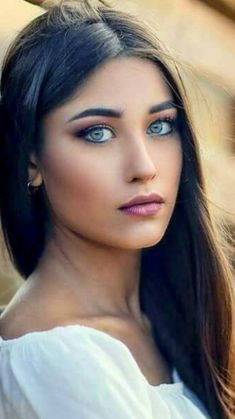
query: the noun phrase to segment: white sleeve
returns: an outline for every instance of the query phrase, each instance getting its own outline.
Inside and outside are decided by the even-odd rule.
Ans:
[[[73,334],[72,339],[68,343],[68,335],[63,341],[63,336],[56,335],[52,336],[35,333],[33,339],[25,339],[24,344],[13,346],[9,354],[8,367],[4,361],[0,369],[4,396],[11,407],[11,416],[3,418],[12,419],[16,417],[20,419],[134,419],[153,419],[150,402],[139,383],[134,381],[136,376],[127,376],[129,367],[124,371],[113,361],[112,356],[88,337],[84,338],[80,335]],[[17,412],[17,416],[13,416],[13,411]]]

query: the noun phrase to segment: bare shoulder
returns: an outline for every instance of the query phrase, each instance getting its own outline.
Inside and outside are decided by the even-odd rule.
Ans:
[[[151,333],[142,330],[136,323],[131,320],[117,319],[109,316],[93,317],[89,318],[84,316],[75,318],[67,317],[55,318],[51,316],[49,311],[45,310],[44,315],[40,312],[37,312],[38,301],[35,299],[35,295],[25,294],[20,292],[9,304],[0,317],[0,336],[6,340],[17,338],[31,332],[49,330],[57,326],[64,326],[72,324],[82,324],[104,332],[121,341],[127,346],[141,371],[151,385],[155,385],[171,382],[170,371],[166,362],[158,350],[152,338]]]
[[[20,293],[18,290],[15,295],[1,313],[0,318],[0,336],[5,339],[9,339],[18,337],[24,333],[24,329],[23,325],[25,325],[27,316],[25,308],[23,303],[20,299]],[[27,328],[25,328],[25,333],[27,333]]]
[[[23,283],[17,291],[13,297],[2,312],[0,316],[0,336],[5,339],[13,339],[21,336],[32,331],[43,330],[47,328],[46,322],[48,317],[45,315],[47,311],[42,305],[40,300],[37,295],[30,287],[27,283]],[[43,322],[43,317],[44,319],[44,325]]]
[[[58,326],[65,326],[73,324],[79,324],[91,327],[108,333],[117,338],[121,336],[121,331],[117,323],[107,316],[88,316],[84,313],[79,312],[75,314],[70,312],[66,306],[64,307],[56,300],[48,298],[41,291],[36,288],[29,286],[25,282],[18,290],[0,315],[0,335],[4,340],[17,338],[31,332],[49,330]]]

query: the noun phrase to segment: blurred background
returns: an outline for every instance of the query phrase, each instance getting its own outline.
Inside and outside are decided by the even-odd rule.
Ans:
[[[175,59],[179,61],[183,77],[192,106],[193,121],[199,141],[206,179],[208,194],[212,211],[221,218],[233,235],[235,222],[235,0],[111,0],[110,3],[122,9],[131,11],[149,22],[157,32],[159,37]],[[53,0],[45,2],[38,0],[1,0],[0,11],[0,64],[10,42],[22,27],[33,18],[45,11],[42,7]],[[0,307],[8,302],[23,281],[12,267],[8,258],[1,238],[1,244],[0,255]]]

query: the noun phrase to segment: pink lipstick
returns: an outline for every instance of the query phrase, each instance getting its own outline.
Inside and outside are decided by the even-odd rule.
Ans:
[[[154,215],[159,212],[159,211],[162,207],[164,203],[164,199],[158,194],[154,193],[152,193],[148,196],[144,195],[140,195],[135,197],[123,205],[119,208],[121,211],[131,215],[142,216],[147,216]]]

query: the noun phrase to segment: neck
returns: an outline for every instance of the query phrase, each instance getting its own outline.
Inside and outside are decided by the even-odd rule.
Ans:
[[[63,304],[63,310],[68,312],[93,316],[111,315],[114,316],[129,316],[140,322],[143,316],[140,309],[139,302],[139,290],[140,270],[141,250],[126,250],[105,246],[102,244],[79,237],[70,232],[66,232],[59,230],[48,243],[38,266],[32,275],[33,280],[45,294],[46,298],[52,302],[62,298]]]

